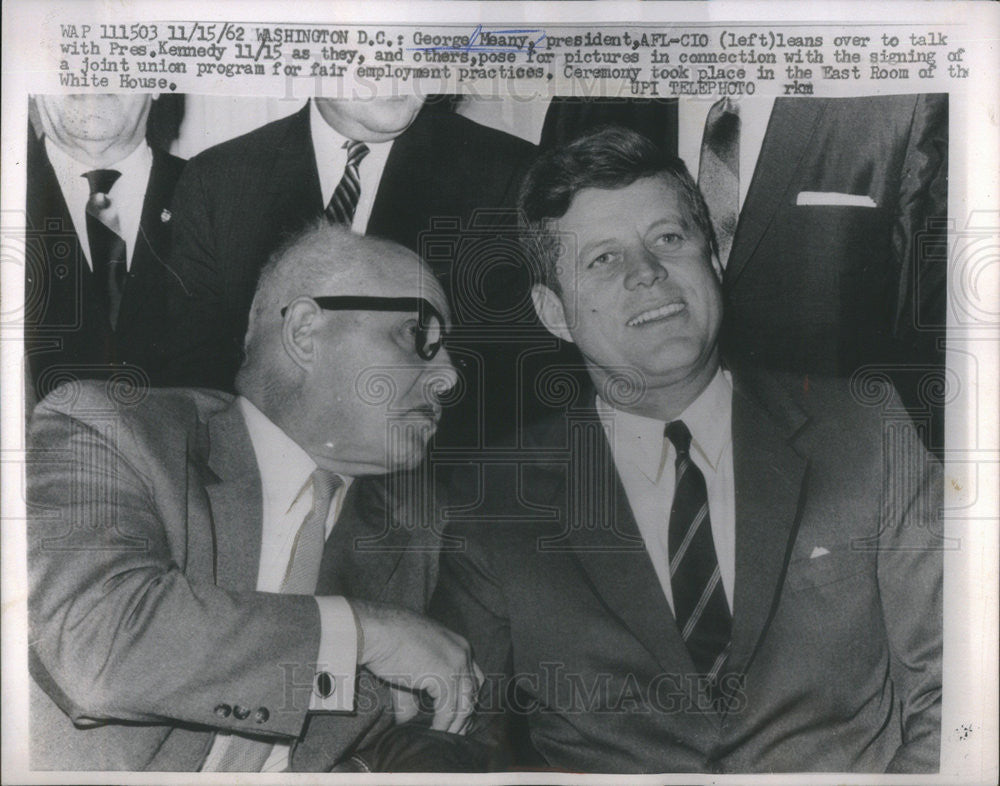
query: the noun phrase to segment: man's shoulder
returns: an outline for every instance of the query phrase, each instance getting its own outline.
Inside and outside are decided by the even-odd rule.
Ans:
[[[431,107],[422,112],[407,133],[413,133],[417,139],[436,150],[454,156],[475,156],[483,165],[504,166],[516,166],[525,162],[534,155],[537,146],[519,137],[478,123],[453,112],[440,110]]]
[[[275,155],[280,147],[284,146],[289,135],[298,131],[308,132],[308,116],[301,110],[290,115],[268,123],[241,135],[210,147],[194,156],[187,164],[188,169],[194,171],[214,171],[237,165],[245,166],[250,162],[269,159]]]
[[[734,389],[750,396],[780,419],[793,422],[799,416],[820,419],[841,418],[846,415],[858,416],[876,409],[881,405],[887,405],[896,397],[891,383],[884,375],[859,373],[848,377],[828,376],[797,372],[777,371],[749,366],[738,366],[732,371]]]
[[[52,210],[52,202],[62,202],[61,190],[45,148],[44,138],[37,135],[29,125],[26,162],[27,179],[26,184],[26,196],[29,222],[43,222],[56,216],[34,215],[41,211]],[[40,225],[36,229],[47,229],[45,225]]]
[[[151,148],[153,153],[153,168],[167,178],[176,181],[182,172],[187,162],[185,159],[173,155],[157,148]]]
[[[890,381],[883,373],[861,371],[849,377],[834,377],[746,368],[733,371],[734,397],[734,439],[738,439],[744,430],[739,427],[736,417],[757,418],[762,415],[802,455],[825,464],[846,460],[863,462],[866,457],[874,459],[882,454],[885,439],[893,428],[913,432],[913,423]]]
[[[473,140],[477,147],[482,147],[496,152],[508,159],[524,159],[533,155],[536,150],[536,146],[524,139],[500,130],[486,126],[457,114],[453,114],[451,122],[456,136]]]
[[[87,380],[68,382],[53,389],[37,406],[31,418],[33,425],[54,418],[66,418],[87,423],[113,423],[131,430],[175,430],[183,424],[205,421],[214,414],[232,406],[235,398],[230,394],[201,388],[149,388],[124,379],[119,380],[112,377],[109,381]]]

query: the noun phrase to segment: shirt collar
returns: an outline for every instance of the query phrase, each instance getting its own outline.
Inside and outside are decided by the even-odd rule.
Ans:
[[[649,480],[657,481],[660,475],[665,455],[663,447],[665,425],[663,421],[615,409],[598,396],[596,400],[596,409],[611,443],[616,461],[624,460],[631,461]]]
[[[127,261],[130,267],[143,209],[146,191],[153,163],[153,152],[144,140],[126,157],[106,167],[122,173],[110,190],[110,196],[117,210],[120,230],[126,242]],[[85,256],[90,260],[89,239],[86,226],[86,207],[90,193],[89,183],[83,174],[95,168],[73,158],[46,137],[45,148],[77,234],[83,243]]]
[[[616,460],[622,457],[630,461],[652,481],[658,481],[667,455],[664,433],[666,422],[616,409],[597,396],[596,409],[612,444]],[[707,386],[677,419],[683,421],[692,434],[692,446],[714,471],[717,467],[731,434],[732,383],[729,373],[720,368]]]
[[[283,514],[289,510],[303,490],[317,466],[310,456],[251,402],[240,395],[237,400],[248,429],[260,472],[264,499],[272,501],[278,511]]]
[[[730,373],[720,368],[706,388],[685,410],[678,419],[683,421],[692,434],[692,443],[713,470],[717,469],[727,443],[731,438],[732,398],[732,386]]]

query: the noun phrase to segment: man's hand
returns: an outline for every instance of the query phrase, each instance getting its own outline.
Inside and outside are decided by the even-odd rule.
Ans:
[[[351,600],[350,604],[358,620],[360,649],[359,664],[392,685],[416,691],[425,691],[433,701],[434,713],[431,729],[463,734],[471,717],[483,675],[472,659],[471,650],[465,639],[431,620],[401,609],[360,600]]]
[[[393,710],[395,721],[397,725],[405,723],[418,716],[420,711],[420,703],[418,695],[409,690],[393,686],[390,688],[393,705]]]

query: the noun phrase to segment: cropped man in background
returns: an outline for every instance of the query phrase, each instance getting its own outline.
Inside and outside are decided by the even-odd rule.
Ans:
[[[163,328],[166,320],[163,290],[172,273],[168,265],[171,235],[170,199],[185,162],[147,143],[147,124],[157,96],[149,94],[34,95],[30,109],[33,128],[28,135],[25,342],[29,404],[43,397],[62,380],[107,376],[125,368],[131,384],[162,382]]]
[[[238,771],[329,770],[368,745],[394,721],[413,718],[424,691],[432,702],[432,730],[461,732],[480,679],[464,640],[421,616],[436,578],[438,535],[425,519],[425,500],[412,476],[441,417],[439,398],[457,379],[441,342],[449,320],[444,293],[417,256],[391,242],[362,237],[323,222],[276,251],[260,277],[246,337],[246,357],[234,384],[239,395],[189,389],[130,390],[86,382],[60,387],[37,407],[29,447],[42,458],[28,469],[31,672],[31,761],[34,769]]]

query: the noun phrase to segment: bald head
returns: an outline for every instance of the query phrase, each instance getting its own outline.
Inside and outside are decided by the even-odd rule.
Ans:
[[[236,380],[236,388],[305,448],[322,467],[324,458],[365,455],[362,469],[375,465],[377,472],[396,467],[400,461],[380,462],[375,454],[385,449],[384,422],[394,412],[416,412],[434,428],[441,412],[435,396],[455,384],[455,372],[444,349],[435,357],[422,357],[415,347],[421,315],[416,311],[365,310],[364,304],[346,309],[324,309],[315,299],[324,297],[423,298],[448,321],[448,306],[440,285],[418,256],[391,241],[359,235],[321,219],[277,249],[261,271],[251,311],[245,342],[245,358]],[[376,373],[390,378],[397,401],[376,401],[364,395],[365,380]],[[348,424],[359,428],[367,422],[367,434],[345,434]],[[336,434],[323,431],[329,422],[342,425]],[[411,452],[419,459],[428,435]]]
[[[447,305],[439,285],[419,257],[398,244],[379,238],[360,235],[322,218],[274,251],[260,273],[251,310],[245,342],[244,368],[265,359],[262,352],[273,339],[282,322],[280,311],[297,298],[336,295],[417,296],[429,299],[443,314],[447,314]]]

